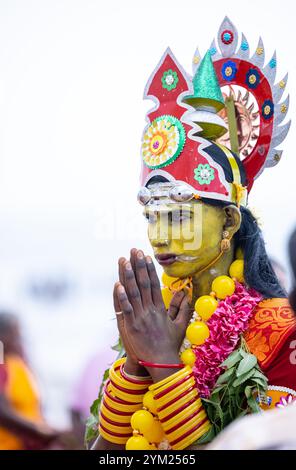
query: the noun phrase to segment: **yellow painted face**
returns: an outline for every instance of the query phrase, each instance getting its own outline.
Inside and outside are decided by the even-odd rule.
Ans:
[[[225,211],[220,207],[211,206],[200,201],[194,201],[186,203],[162,203],[155,205],[146,206],[144,213],[148,221],[148,236],[156,258],[163,268],[166,274],[173,277],[182,278],[192,276],[210,263],[219,254],[222,235],[226,219]]]

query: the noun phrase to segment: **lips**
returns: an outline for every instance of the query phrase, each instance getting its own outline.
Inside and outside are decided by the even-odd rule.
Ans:
[[[165,254],[158,254],[155,256],[160,265],[165,266],[171,265],[172,264],[176,261],[177,257],[177,255],[169,253]]]

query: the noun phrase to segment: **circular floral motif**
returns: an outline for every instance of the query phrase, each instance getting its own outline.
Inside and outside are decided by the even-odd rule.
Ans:
[[[206,184],[210,184],[211,181],[215,179],[214,173],[214,169],[208,164],[199,164],[197,168],[195,169],[194,170],[194,179],[196,179],[201,185]]]
[[[227,61],[223,64],[222,69],[222,75],[225,80],[230,81],[234,79],[236,75],[237,71],[237,67],[234,61]]]
[[[260,56],[261,55],[265,52],[264,51],[263,47],[258,47],[256,50],[256,54]]]
[[[260,82],[260,73],[255,69],[250,68],[246,75],[246,83],[249,87],[249,88],[253,89],[257,88],[257,87]]]
[[[162,83],[162,87],[167,90],[170,91],[176,88],[177,85],[179,81],[179,79],[177,74],[178,73],[170,69],[163,73],[163,75],[161,79]]]
[[[284,80],[281,80],[279,83],[279,87],[282,89],[285,87],[286,83]]]
[[[157,169],[171,164],[180,154],[184,146],[186,136],[184,128],[180,121],[172,116],[164,115],[155,119],[144,133],[142,147],[142,158],[147,167],[151,169]]]
[[[274,105],[272,101],[270,100],[265,100],[262,106],[262,115],[265,120],[267,120],[271,119],[274,113]]]
[[[294,397],[290,394],[286,395],[288,396],[282,396],[280,397],[280,401],[275,404],[275,407],[280,408],[284,408],[289,405],[294,404],[292,405],[296,405],[296,397]]]
[[[221,37],[222,42],[227,45],[232,43],[234,38],[233,33],[231,30],[226,30],[222,32]]]
[[[287,106],[284,104],[282,104],[280,110],[281,108],[281,113],[286,113],[287,111]]]

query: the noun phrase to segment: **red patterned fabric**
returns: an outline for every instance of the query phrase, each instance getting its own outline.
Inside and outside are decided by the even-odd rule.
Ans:
[[[296,391],[296,317],[289,304],[287,299],[280,299],[276,298],[262,301],[255,310],[248,331],[245,336],[247,342],[251,352],[257,356],[260,365],[269,380],[269,385],[274,385],[291,388]]]
[[[296,365],[295,361],[296,351],[295,344],[296,346],[296,331],[294,330],[293,332],[287,339],[283,345],[279,354],[275,357],[273,361],[265,371],[264,371],[269,380],[269,385],[277,385],[290,388],[296,391]]]

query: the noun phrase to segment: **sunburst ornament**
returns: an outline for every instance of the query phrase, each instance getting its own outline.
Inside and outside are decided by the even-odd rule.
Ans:
[[[258,140],[259,135],[260,119],[258,106],[252,94],[247,90],[243,90],[243,88],[235,85],[232,85],[223,87],[223,94],[225,99],[230,96],[233,98],[235,109],[237,124],[238,142],[240,157],[242,159],[246,158],[253,150]],[[230,147],[230,139],[229,132],[228,132],[218,139],[219,144]],[[220,115],[224,120],[226,124],[228,120],[226,110],[220,111]],[[250,73],[250,80],[253,82],[253,77]]]
[[[257,109],[247,111],[251,114],[258,111],[259,128],[253,129],[253,121],[251,127],[239,137],[241,144],[245,140],[249,140],[250,145],[240,145],[240,154],[244,159],[244,166],[248,181],[248,190],[250,191],[254,181],[262,172],[266,168],[276,165],[281,157],[282,151],[277,148],[287,135],[291,121],[281,124],[287,114],[289,101],[289,95],[281,102],[287,81],[287,75],[277,83],[275,82],[277,62],[275,51],[269,61],[265,62],[265,48],[261,37],[253,55],[251,55],[247,38],[242,34],[240,43],[238,31],[229,18],[225,17],[218,31],[217,38],[213,40],[209,48],[218,77],[220,86],[238,86],[244,89],[243,97],[247,90],[252,95],[254,107],[257,103]],[[236,75],[230,79],[231,75],[230,67],[226,68],[229,62],[234,62],[236,69]],[[232,129],[232,141],[236,144],[236,130]],[[282,113],[281,108],[283,104],[287,107],[286,112]],[[253,139],[245,139],[246,135],[253,135]],[[239,114],[247,119],[247,113],[241,114],[241,108]],[[237,117],[239,109],[235,105],[235,112]],[[192,68],[196,74],[196,65]],[[226,140],[226,134],[221,140]]]
[[[164,115],[154,119],[145,132],[143,138],[142,149],[141,149],[143,161],[148,168],[153,169],[157,169],[169,165],[180,155],[185,143],[186,136],[184,128],[181,122],[175,117],[168,115]]]

